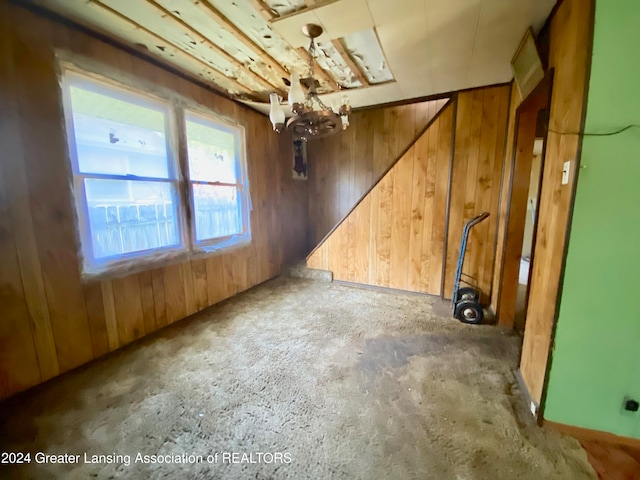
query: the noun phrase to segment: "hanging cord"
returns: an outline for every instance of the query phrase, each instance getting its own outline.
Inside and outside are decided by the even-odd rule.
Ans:
[[[636,124],[630,124],[620,129],[615,131],[602,133],[596,133],[574,132],[564,132],[548,129],[549,132],[554,133],[560,135],[577,135],[585,137],[601,137],[612,136],[620,134],[632,128],[640,128],[640,125]]]

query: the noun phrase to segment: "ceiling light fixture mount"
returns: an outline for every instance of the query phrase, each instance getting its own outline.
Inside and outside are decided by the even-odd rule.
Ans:
[[[348,128],[351,109],[347,96],[343,96],[341,105],[328,106],[321,100],[317,93],[317,88],[320,84],[313,76],[313,72],[316,50],[315,40],[323,33],[322,27],[315,24],[306,24],[302,29],[303,34],[310,39],[310,45],[308,49],[309,61],[309,68],[308,77],[300,79],[298,73],[291,73],[291,84],[288,94],[288,100],[293,116],[286,121],[286,129],[296,138],[304,139],[319,138],[330,135]],[[276,93],[271,93],[270,98],[271,107],[269,116],[275,132],[280,133],[285,129],[285,114],[280,104],[280,96]],[[305,96],[302,85],[306,86],[307,92]]]

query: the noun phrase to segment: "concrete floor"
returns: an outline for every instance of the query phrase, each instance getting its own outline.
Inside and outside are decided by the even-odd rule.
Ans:
[[[151,478],[228,479],[252,478],[329,479],[436,479],[440,480],[529,479],[596,479],[579,442],[536,426],[527,412],[512,371],[516,368],[520,338],[486,326],[469,326],[433,314],[431,297],[375,291],[311,280],[282,277],[264,284],[92,364],[0,405],[0,451],[31,452],[31,464],[13,467],[0,464],[0,478],[71,479]],[[80,455],[80,464],[36,463],[35,453]],[[144,456],[192,454],[199,463],[181,464],[172,456],[173,463],[144,463]],[[91,461],[94,455],[111,455],[86,464],[84,454]]]

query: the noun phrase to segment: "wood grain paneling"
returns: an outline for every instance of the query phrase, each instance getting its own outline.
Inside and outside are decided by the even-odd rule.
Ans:
[[[349,215],[308,258],[308,267],[332,270],[335,279],[440,295],[450,297],[462,230],[465,221],[483,211],[489,211],[492,217],[471,231],[464,271],[477,278],[486,303],[490,295],[495,255],[495,242],[510,91],[508,84],[458,93],[456,100],[424,133],[366,196],[367,202],[361,202]],[[365,272],[352,272],[349,251],[362,251],[368,256]],[[396,138],[382,135],[393,145],[386,150],[393,151]],[[325,211],[331,208],[330,197],[323,202]],[[368,239],[363,233],[355,234],[366,227],[370,232]],[[444,245],[447,246],[446,264],[443,269]],[[453,128],[454,108],[456,109],[455,138]],[[447,210],[447,197],[451,203]],[[362,261],[364,253],[357,257]]]
[[[484,304],[490,298],[495,254],[495,241],[498,211],[498,204],[504,159],[504,151],[510,88],[504,85],[459,93],[457,101],[458,106],[456,119],[447,239],[447,255],[444,276],[444,298],[451,298],[456,266],[464,223],[474,216],[486,211],[490,213],[490,217],[472,229],[469,237],[463,271],[475,278],[482,294],[481,299]]]
[[[521,373],[532,399],[537,402],[541,401],[555,317],[560,277],[563,268],[566,234],[576,174],[575,163],[578,155],[580,137],[576,135],[563,135],[555,132],[577,132],[581,130],[583,120],[585,91],[589,64],[592,25],[593,1],[565,0],[557,10],[551,22],[549,68],[555,68],[545,160],[542,177],[536,242],[534,249],[527,316],[520,367]],[[571,159],[573,166],[568,185],[561,185],[563,162]]]
[[[131,54],[67,26],[56,23],[7,2],[0,2],[0,88],[3,153],[0,166],[0,300],[2,311],[0,326],[0,399],[16,393],[128,343],[278,274],[284,264],[304,256],[307,246],[307,183],[293,181],[291,173],[292,144],[272,133],[267,118]],[[206,108],[237,120],[246,128],[248,170],[253,209],[251,214],[252,242],[249,247],[199,257],[118,278],[87,282],[81,278],[66,149],[55,54],[58,49],[83,55],[122,76],[134,75],[141,81],[169,89]]]
[[[441,276],[444,239],[443,235],[446,207],[446,186],[449,169],[454,105],[450,103],[382,179],[378,182],[349,215],[308,258],[308,267],[331,270],[335,279],[340,280],[440,295]],[[437,177],[443,177],[445,188],[436,188]],[[422,260],[426,257],[431,261],[426,263]]]
[[[16,79],[12,51],[15,45],[10,39],[0,42],[0,144],[3,150],[0,156],[0,198],[2,196],[3,224],[0,235],[1,249],[5,256],[0,263],[5,270],[1,290],[11,297],[23,298],[26,303],[41,377],[45,380],[59,374],[59,367],[42,273],[39,267],[40,261],[35,235],[28,194],[25,166],[20,160],[23,155],[23,149],[20,141],[14,140],[21,138],[21,130],[20,117],[14,89]],[[17,288],[16,281],[21,277],[15,277],[15,272],[12,267],[15,254],[22,270],[22,287],[13,293],[12,289]],[[19,334],[20,329],[13,330],[10,312],[5,323],[2,317],[0,321],[7,328],[6,335]],[[9,17],[3,16],[0,20],[0,30],[5,31],[8,27]],[[36,378],[36,371],[26,375],[26,384]],[[17,307],[12,305],[15,300],[6,299],[8,312]],[[23,317],[19,316],[22,320],[21,329],[27,326]],[[2,339],[0,343],[11,352]],[[14,387],[9,386],[6,391],[11,391]],[[4,309],[5,300],[0,302]],[[0,398],[3,389],[0,384]],[[9,239],[12,231],[14,237]],[[30,367],[28,361],[24,364]]]
[[[34,344],[34,340],[30,326],[29,314],[20,276],[20,271],[9,213],[6,208],[9,203],[4,196],[6,191],[3,181],[0,185],[0,260],[2,267],[0,271],[0,304],[2,308],[0,323],[0,360],[4,368],[0,372],[0,395],[6,396],[14,391],[20,390],[41,381],[41,377],[37,354]],[[1,176],[0,181],[4,180],[8,177]]]
[[[56,67],[48,40],[54,36],[54,26],[48,22],[39,22],[37,28],[20,29],[12,51],[12,60],[15,69],[14,88],[21,126],[22,157],[15,161],[22,161],[26,174],[35,238],[40,260],[39,267],[43,278],[60,370],[66,371],[93,359],[90,331],[76,248],[76,238],[73,228],[74,216],[66,153],[66,144],[59,100],[59,87],[56,81]],[[14,20],[8,32],[16,30],[15,22],[24,17],[23,11],[19,11],[17,18],[10,15]]]
[[[353,113],[350,118],[350,128],[339,135],[310,142],[308,146],[309,192],[311,200],[309,204],[310,232],[310,247],[315,247],[372,187],[410,144],[442,107],[446,103],[445,99],[399,106],[366,110]]]

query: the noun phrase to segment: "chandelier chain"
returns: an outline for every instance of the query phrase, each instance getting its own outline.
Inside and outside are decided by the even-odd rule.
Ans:
[[[316,52],[317,46],[315,42],[315,38],[311,38],[310,45],[308,50],[309,58],[309,71],[308,76],[310,80],[309,91],[307,97],[307,104],[309,108],[313,108],[313,101],[315,100],[323,110],[333,112],[334,110],[323,102],[317,94],[316,89],[313,66],[314,66],[314,62],[318,62],[315,59],[317,54]]]

